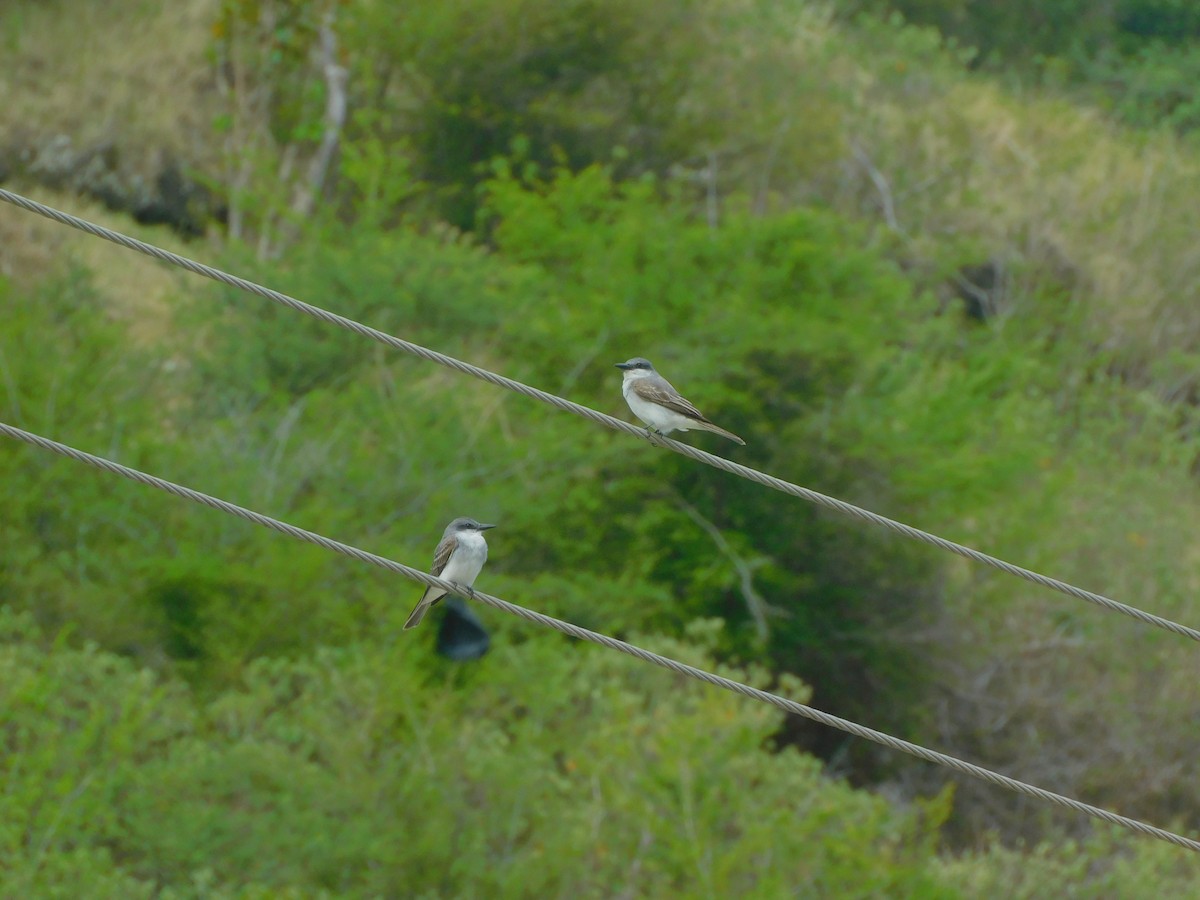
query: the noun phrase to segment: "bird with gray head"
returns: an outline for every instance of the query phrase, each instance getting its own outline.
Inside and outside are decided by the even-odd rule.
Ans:
[[[455,592],[474,596],[472,586],[487,558],[488,548],[482,532],[496,526],[489,524],[483,524],[469,517],[459,517],[450,522],[437,546],[430,574],[454,583],[459,590]],[[403,626],[406,630],[416,627],[422,620],[429,609],[446,595],[446,590],[429,586]]]
[[[665,434],[674,431],[702,430],[713,432],[744,446],[746,442],[731,432],[714,424],[657,372],[647,359],[636,357],[614,366],[623,370],[622,393],[632,412],[654,432]]]

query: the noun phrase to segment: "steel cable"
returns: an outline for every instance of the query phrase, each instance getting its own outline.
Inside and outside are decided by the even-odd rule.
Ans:
[[[1006,789],[1088,815],[1093,818],[1194,851],[1200,851],[1198,841],[1029,784],[816,709],[793,700],[724,677],[628,643],[537,612],[475,590],[471,597],[483,604],[581,640],[592,642],[682,675],[773,706],[777,708]],[[193,501],[294,538],[404,576],[425,585],[455,591],[454,585],[423,571],[281,521],[268,516],[0,422],[0,432],[15,439],[130,480]]]
[[[906,524],[646,430],[593,409],[388,334],[371,327],[166,250],[71,215],[0,188],[0,200],[103,239],[217,281],[257,295],[324,322],[374,340],[382,344],[551,405],[556,408],[644,440],[713,467],[891,531],[985,565],[1049,589],[1085,601],[1139,621],[1200,642],[1200,631],[1054,578],[1033,571]]]

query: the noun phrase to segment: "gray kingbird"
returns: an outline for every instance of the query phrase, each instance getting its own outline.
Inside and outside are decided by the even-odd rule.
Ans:
[[[487,558],[488,548],[482,532],[496,526],[489,524],[483,524],[468,517],[460,517],[453,520],[446,528],[436,550],[430,574],[454,583],[465,595],[474,596],[472,586]],[[406,630],[415,627],[421,622],[428,610],[446,594],[445,590],[429,586],[403,626]]]
[[[664,434],[674,431],[702,430],[717,433],[744,446],[746,442],[733,433],[714,424],[686,399],[664,378],[659,374],[648,360],[639,357],[614,365],[623,370],[622,393],[632,412],[653,431]]]

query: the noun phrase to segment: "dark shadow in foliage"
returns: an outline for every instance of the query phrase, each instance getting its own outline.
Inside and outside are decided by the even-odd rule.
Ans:
[[[212,667],[231,650],[230,641],[241,645],[249,635],[230,615],[229,609],[247,610],[260,606],[263,598],[261,589],[253,585],[217,577],[201,572],[177,571],[151,583],[143,594],[145,602],[153,612],[151,621],[157,619],[157,649],[178,666],[178,672],[194,682],[213,676]],[[241,646],[241,651],[251,656],[270,651],[261,640],[251,640],[251,646]]]
[[[223,261],[223,267],[280,291],[387,333],[434,346],[448,334],[459,340],[494,329],[506,314],[513,314],[513,297],[535,302],[540,294],[536,273],[498,261],[470,242],[428,237],[401,230],[384,233],[369,229],[332,234],[324,229],[336,226],[322,221],[297,249],[287,269],[272,269],[245,257]],[[223,285],[190,307],[179,320],[190,330],[206,336],[192,364],[201,411],[207,414],[255,406],[273,392],[297,399],[314,390],[339,387],[357,376],[367,363],[403,357],[363,337]],[[221,317],[214,319],[214,296]]]
[[[1158,39],[1168,44],[1181,44],[1200,38],[1200,6],[1190,0],[1119,0],[1114,11],[1115,23],[1122,35],[1125,53],[1138,49],[1137,39]]]
[[[178,163],[173,160],[166,163],[156,179],[156,190],[133,207],[133,218],[139,223],[149,225],[167,225],[183,236],[191,239],[204,235],[206,221],[211,218],[223,219],[227,214],[210,190],[185,176]]]
[[[163,614],[162,647],[173,660],[197,660],[203,655],[202,610],[205,603],[204,594],[213,589],[213,585],[201,585],[191,580],[173,579],[151,587],[147,594],[150,604]]]
[[[933,671],[916,633],[938,617],[940,598],[935,557],[923,547],[752,482],[715,471],[673,454],[656,454],[645,479],[632,479],[610,503],[635,505],[653,524],[622,543],[655,560],[649,578],[670,587],[676,597],[675,622],[717,615],[729,624],[720,653],[732,659],[798,675],[811,685],[816,707],[896,733],[915,735]],[[819,360],[805,354],[764,351],[728,365],[730,396],[754,405],[752,409],[706,407],[706,412],[748,440],[732,454],[740,462],[872,509],[889,509],[890,475],[842,448],[813,413],[855,378],[855,360],[835,354]],[[860,742],[848,742],[843,734],[797,720],[784,726],[780,742],[800,746],[827,760],[836,757],[858,782],[883,778],[888,761]],[[768,637],[763,642],[730,561],[707,533],[681,511],[676,498],[681,498],[721,531],[726,542],[751,566],[755,590],[768,603]],[[719,453],[726,449],[688,434],[682,440]]]
[[[547,170],[561,164],[574,171],[609,158],[614,147],[627,149],[622,176],[664,169],[669,158],[661,122],[674,114],[687,81],[663,76],[678,65],[667,45],[693,20],[685,4],[662,4],[649,13],[643,4],[627,2],[516,0],[502,10],[459,10],[454,24],[420,49],[422,92],[427,98],[410,134],[420,179],[439,187],[439,215],[462,230],[474,229],[478,204],[477,185],[487,174],[482,164],[513,153]],[[638,71],[656,64],[658,71]]]
[[[594,488],[569,491],[556,511],[552,536],[542,520],[530,519],[513,540],[524,548],[519,568],[513,563],[509,574],[556,572],[577,580],[635,565],[641,583],[663,588],[672,596],[666,604],[643,589],[622,596],[624,628],[673,633],[698,618],[721,617],[728,625],[716,652],[725,659],[798,675],[813,687],[815,705],[824,710],[910,736],[920,727],[923,699],[934,674],[916,633],[939,615],[938,558],[928,549],[811,504],[670,453],[647,452],[614,444],[612,454],[589,475]],[[764,350],[726,363],[725,405],[705,403],[704,412],[747,439],[747,447],[728,448],[719,437],[693,432],[675,438],[873,509],[889,510],[890,475],[842,448],[816,413],[857,377],[854,357],[834,353],[825,358]],[[836,756],[859,782],[877,780],[888,763],[865,746],[827,728],[788,725],[779,738],[828,759]],[[755,588],[769,606],[767,639],[762,642],[729,553],[733,552],[750,568]],[[611,605],[599,617],[584,603],[553,611],[601,632],[614,633]],[[683,510],[681,500],[719,530],[729,550],[717,546],[710,533]],[[557,535],[587,535],[587,540],[558,540]]]
[[[1006,270],[1002,263],[992,260],[980,264],[961,267],[952,280],[953,289],[963,303],[966,315],[973,320],[982,322],[993,318],[1003,308],[1008,292],[1008,279]]]
[[[1116,0],[1104,4],[1088,0],[1012,0],[1002,3],[961,0],[867,0],[860,4],[847,4],[843,14],[854,15],[864,9],[880,14],[899,12],[908,22],[933,27],[960,44],[977,50],[971,66],[1037,80],[1049,74],[1055,83],[1063,77],[1085,91],[1108,96],[1107,104],[1118,116],[1139,127],[1166,124],[1184,133],[1200,127],[1194,87],[1200,66],[1200,5],[1188,0]]]
[[[921,549],[896,537],[741,479],[715,477],[684,460],[671,460],[669,482],[725,534],[769,561],[754,572],[755,587],[772,608],[767,641],[760,643],[746,601],[735,584],[697,600],[685,600],[693,556],[664,553],[654,576],[681,587],[681,598],[695,614],[719,615],[729,623],[727,651],[734,659],[800,675],[813,689],[813,702],[818,708],[895,733],[913,734],[931,675],[922,647],[908,637],[935,614],[938,600],[933,562]],[[798,446],[787,467],[749,460],[768,471],[790,471],[799,483],[815,485],[824,492],[878,507],[887,479],[861,462],[839,459],[836,447]],[[843,734],[799,719],[788,721],[780,737],[784,743],[797,744],[823,758],[844,757],[855,780],[870,781],[880,777],[879,756],[861,742],[848,742]]]
[[[1117,34],[1114,6],[1098,4],[1091,0],[1012,0],[1006,3],[973,2],[969,0],[869,0],[861,5],[878,13],[899,12],[908,22],[933,27],[964,45],[979,50],[972,65],[983,67],[999,67],[1016,62],[1032,62],[1037,55],[1062,56],[1072,53],[1093,53],[1109,45]]]

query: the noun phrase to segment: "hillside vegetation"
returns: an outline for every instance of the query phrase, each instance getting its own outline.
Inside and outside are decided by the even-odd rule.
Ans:
[[[1185,122],[1106,113],[1083,55],[1063,85],[1003,41],[975,53],[928,27],[813,2],[462,0],[411,3],[230,0],[157,6],[124,0],[77,30],[67,14],[86,3],[21,1],[0,11],[6,54],[0,166],[10,187],[411,340],[625,418],[614,362],[645,354],[713,419],[747,439],[744,449],[693,431],[688,442],[1195,627],[1200,621],[1198,402],[1200,398],[1200,157]],[[479,608],[493,647],[481,661],[453,664],[433,652],[437,622],[402,633],[417,586],[164,495],[7,442],[0,444],[0,893],[25,896],[229,897],[296,896],[1165,896],[1186,894],[1197,868],[1187,851],[1094,827],[1088,822]],[[3,207],[0,220],[0,419],[412,565],[426,565],[445,522],[464,514],[499,523],[479,586],[502,597],[763,686],[1041,786],[1191,834],[1200,827],[1191,715],[1200,699],[1189,642],[640,444],[551,409]],[[149,225],[129,191],[182,184],[196,204],[175,231]],[[930,23],[967,40],[974,4]],[[326,102],[341,89],[328,63],[345,69],[346,118]]]

